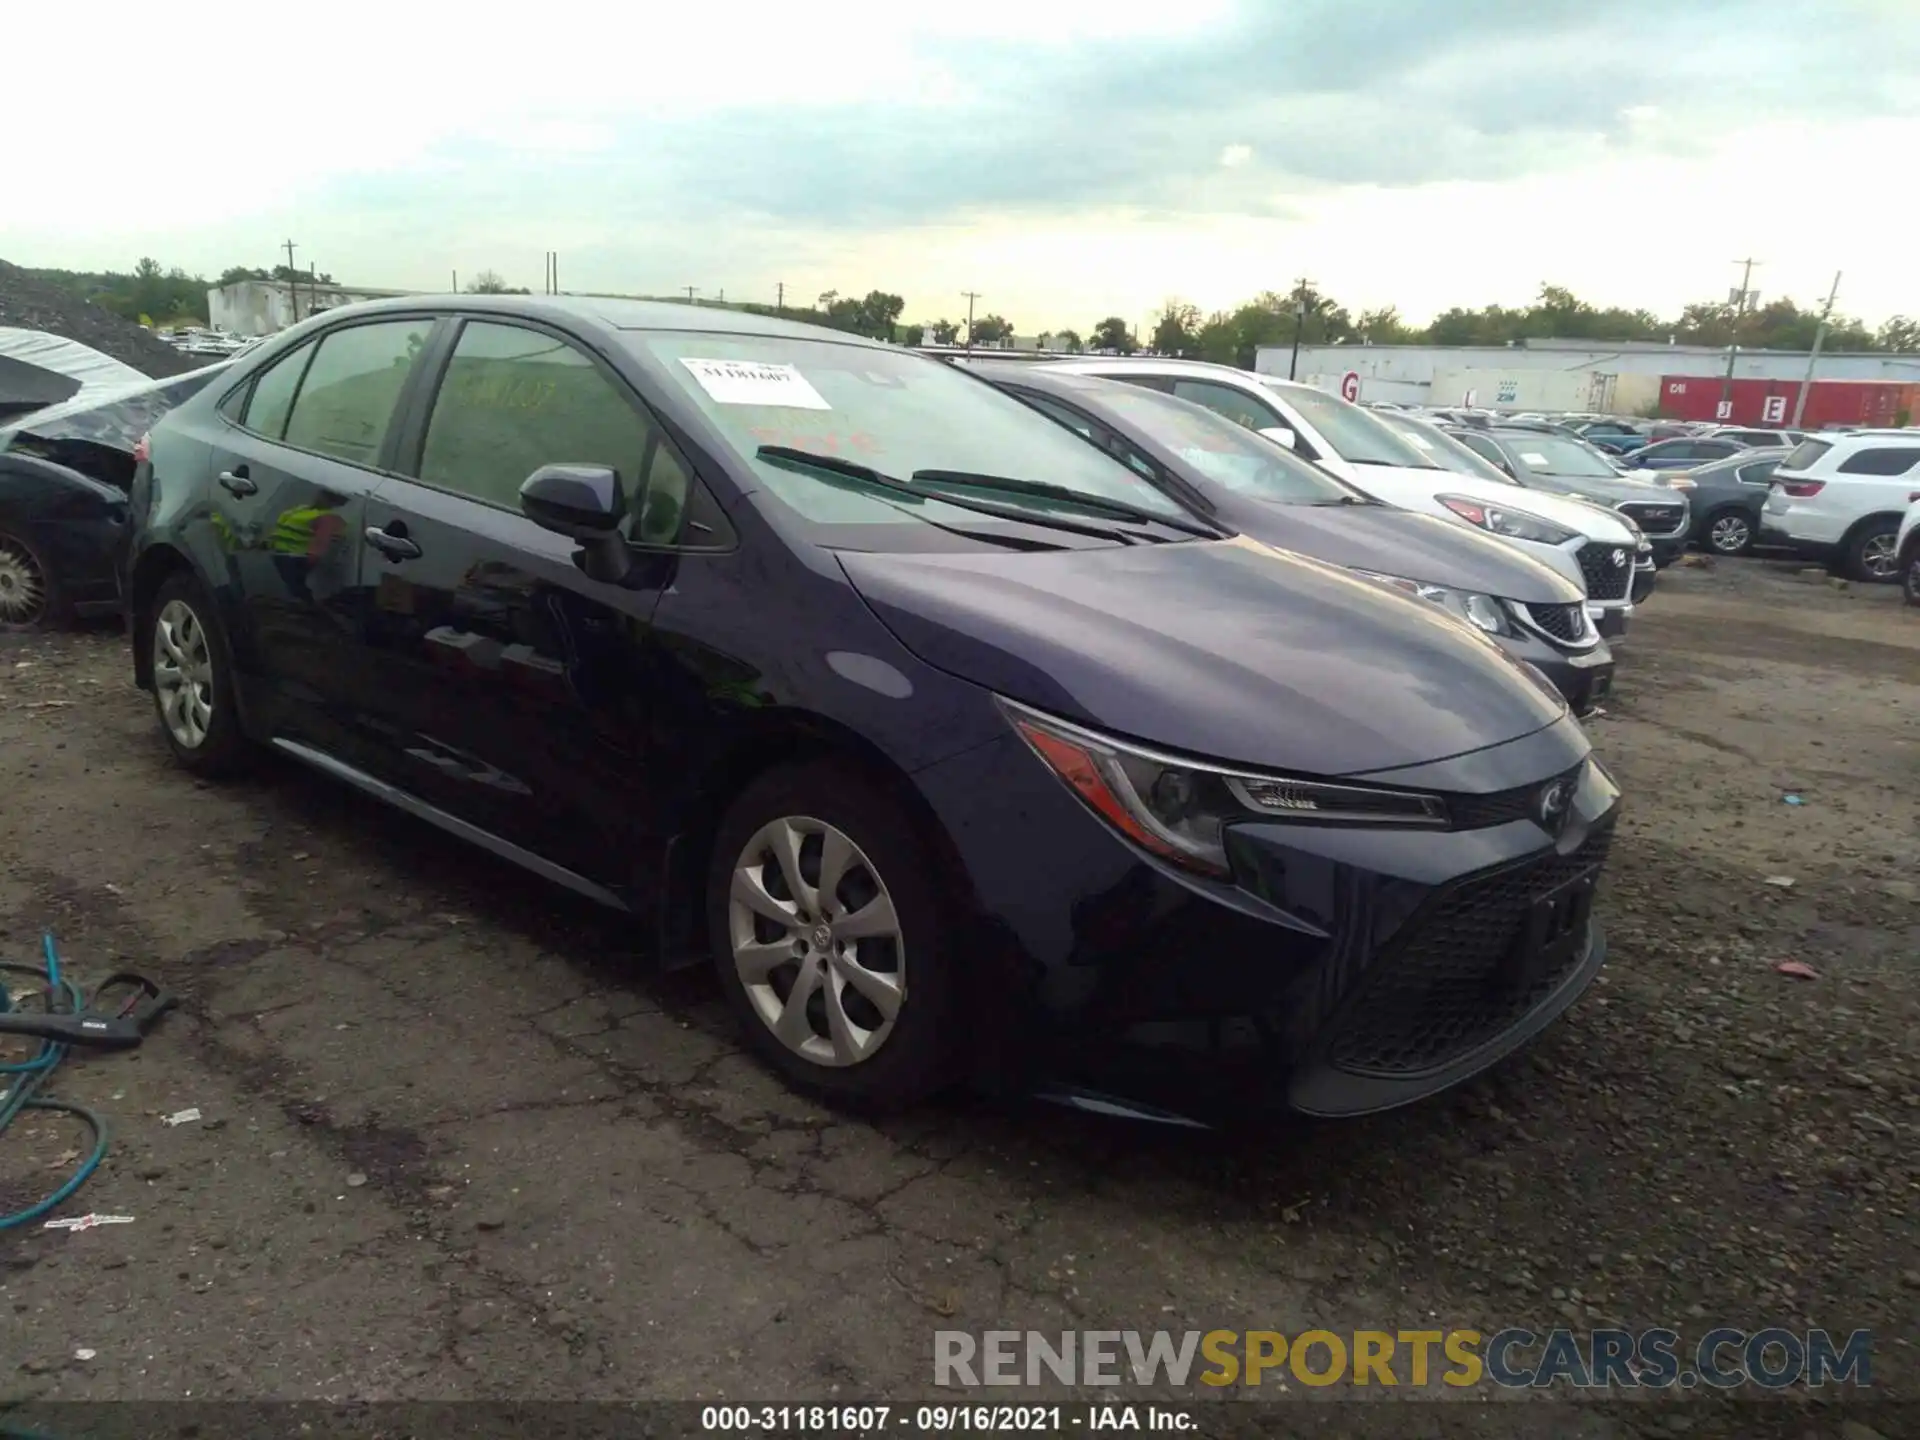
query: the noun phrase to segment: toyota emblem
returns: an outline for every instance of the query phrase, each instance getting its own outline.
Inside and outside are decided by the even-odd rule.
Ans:
[[[1615,549],[1612,553],[1612,557],[1611,562],[1614,568],[1622,568],[1626,563],[1626,551],[1619,549]]]
[[[1571,780],[1561,779],[1550,783],[1541,790],[1538,801],[1537,814],[1542,826],[1550,831],[1559,831],[1567,816],[1574,789]]]

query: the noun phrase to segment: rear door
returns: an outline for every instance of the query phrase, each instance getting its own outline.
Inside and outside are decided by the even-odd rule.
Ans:
[[[519,486],[543,464],[602,464],[617,471],[629,507],[627,538],[638,548],[673,545],[690,492],[690,471],[626,383],[571,335],[516,319],[468,319],[445,338],[404,443],[403,475],[385,480],[371,499],[361,548],[370,598],[366,638],[379,696],[382,777],[436,808],[567,871],[609,885],[626,880],[625,808],[645,766],[648,697],[641,679],[649,621],[661,591],[642,580],[621,587],[589,579],[575,563],[576,543],[527,519],[519,508]]]
[[[267,367],[222,400],[218,410],[225,422],[213,444],[209,521],[236,605],[236,647],[264,728],[349,758],[368,698],[357,649],[363,614],[360,537],[366,499],[391,461],[395,422],[436,322],[432,315],[374,316],[328,329]]]

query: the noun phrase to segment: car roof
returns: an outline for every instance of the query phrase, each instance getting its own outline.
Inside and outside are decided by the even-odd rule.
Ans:
[[[423,294],[377,299],[329,309],[316,318],[332,321],[347,317],[392,312],[416,313],[422,309],[503,315],[560,322],[586,320],[620,331],[685,331],[827,341],[877,349],[901,348],[844,331],[741,310],[679,302],[577,295],[537,296],[448,294]]]
[[[1282,391],[1303,390],[1326,394],[1311,386],[1218,363],[1159,356],[1080,356],[1045,363],[1034,368],[1060,369],[1085,373],[1097,368],[1101,371],[1133,369],[1145,372],[1230,380],[1245,385]]]

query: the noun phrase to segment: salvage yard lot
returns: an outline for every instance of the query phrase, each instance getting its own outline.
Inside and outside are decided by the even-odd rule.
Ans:
[[[1602,983],[1531,1051],[1453,1097],[1368,1121],[1205,1138],[958,1100],[879,1126],[835,1116],[790,1094],[739,1049],[716,987],[704,972],[660,978],[635,968],[622,922],[317,777],[276,766],[230,787],[197,784],[171,766],[116,632],[0,640],[0,953],[30,963],[48,926],[84,980],[129,965],[158,974],[184,1001],[138,1053],[67,1061],[50,1092],[98,1106],[117,1122],[111,1157],[67,1213],[118,1212],[135,1221],[76,1234],[32,1228],[0,1237],[0,1398],[895,1398],[929,1395],[934,1329],[1256,1329],[1650,1325],[1874,1329],[1876,1389],[1920,1399],[1910,1345],[1920,1304],[1920,977],[1920,619],[1891,589],[1841,592],[1776,565],[1669,570],[1620,651],[1617,696],[1590,732],[1628,797],[1602,905],[1613,948]],[[0,1145],[0,1210],[56,1184],[78,1135],[29,1116]],[[160,1123],[191,1106],[203,1123]]]

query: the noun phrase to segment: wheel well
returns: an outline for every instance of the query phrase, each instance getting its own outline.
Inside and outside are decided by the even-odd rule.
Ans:
[[[144,552],[136,563],[129,581],[128,601],[129,633],[132,640],[136,684],[144,690],[152,687],[152,656],[150,646],[140,641],[147,628],[147,617],[154,598],[169,576],[180,571],[191,571],[191,566],[182,554],[168,546],[157,545]]]
[[[765,721],[724,749],[703,769],[693,790],[697,798],[666,867],[662,936],[670,950],[704,954],[707,945],[705,887],[718,828],[725,814],[747,786],[774,768],[830,758],[855,766],[899,803],[943,874],[952,877],[965,877],[956,848],[927,801],[905,772],[870,741],[845,727],[819,717],[787,717]],[[955,898],[971,908],[974,897],[964,894]]]
[[[1900,512],[1882,512],[1864,516],[1849,527],[1839,543],[1839,548],[1844,549],[1849,546],[1866,530],[1879,524],[1891,525],[1896,531],[1902,519]]]

